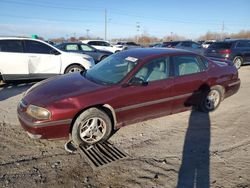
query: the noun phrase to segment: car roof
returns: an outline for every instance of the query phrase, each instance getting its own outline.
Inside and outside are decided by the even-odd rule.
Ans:
[[[176,49],[160,48],[137,48],[135,49],[128,50],[120,52],[119,52],[122,56],[127,57],[129,56],[134,57],[139,59],[143,59],[152,57],[162,55],[166,55],[183,54],[196,54],[192,52],[180,49]]]
[[[237,41],[235,40],[227,40],[223,41],[218,41],[214,42],[215,44],[222,43],[232,43]]]
[[[182,41],[165,41],[162,43],[175,43],[180,42]]]
[[[109,41],[101,40],[97,40],[99,39],[95,40],[80,40],[83,42],[95,42],[93,41],[102,42],[108,42],[109,44]]]
[[[48,44],[49,44],[49,43],[45,41],[40,39],[36,39],[28,37],[0,37],[0,40],[29,40],[42,42]]]
[[[41,40],[28,37],[17,37],[5,36],[1,37],[3,36],[0,36],[0,40],[36,40],[41,41]]]
[[[64,42],[60,44],[74,44],[85,45],[89,45],[84,43],[78,42]]]
[[[243,38],[239,39],[226,39],[223,41],[220,42],[231,42],[244,41],[250,41],[250,39],[246,39]]]

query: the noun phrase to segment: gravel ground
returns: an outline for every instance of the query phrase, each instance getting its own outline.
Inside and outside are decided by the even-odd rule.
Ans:
[[[108,187],[112,188],[121,187],[171,187],[201,187],[232,188],[230,187],[245,188],[250,187],[250,98],[250,66],[244,66],[239,71],[242,84],[238,93],[222,102],[221,106],[215,112],[208,114],[190,111],[156,119],[128,126],[119,130],[110,140],[114,144],[129,154],[130,158],[116,162],[98,170],[92,170],[80,153],[68,154],[63,147],[65,141],[48,141],[44,140],[36,141],[30,139],[20,126],[17,120],[16,107],[23,94],[33,83],[26,83],[15,85],[8,85],[0,84],[0,187],[91,187]]]

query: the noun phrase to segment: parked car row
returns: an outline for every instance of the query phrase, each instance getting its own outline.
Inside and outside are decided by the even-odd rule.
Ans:
[[[171,41],[167,42],[164,42],[160,45],[155,46],[158,47],[174,48],[188,50],[195,52],[202,55],[204,52],[204,50],[200,44],[193,41]]]
[[[120,41],[122,42],[117,42],[115,46],[122,48],[124,50],[136,48],[141,48],[141,46],[140,45],[135,43],[136,42],[132,42]]]
[[[232,61],[238,70],[242,65],[246,64],[250,64],[250,40],[248,39],[228,39],[230,40],[219,41],[211,40],[205,41],[201,44],[191,41],[176,41],[164,42],[160,44],[156,44],[156,45],[152,47],[156,48],[160,47],[171,48],[182,49],[190,51],[213,58],[217,58]]]
[[[116,45],[112,45],[106,41],[98,40],[87,40],[76,43],[64,43],[56,45],[38,39],[17,37],[0,37],[0,79],[6,82],[14,80],[39,79],[43,79],[60,74],[86,70],[92,67],[97,63],[114,53],[133,48],[140,47],[136,44],[131,42],[123,42]]]
[[[205,56],[215,58],[221,58],[227,60],[233,61],[233,62],[237,69],[238,69],[242,66],[240,65],[249,64],[250,64],[250,40],[240,39],[230,39],[232,40],[227,40],[223,41],[215,42],[210,45],[204,53]]]
[[[93,58],[86,54],[72,53],[65,52],[43,41],[36,39],[27,38],[11,37],[0,37],[0,75],[4,81],[18,80],[31,79],[42,79],[61,74],[79,71],[85,70],[89,69],[95,65]]]
[[[123,50],[123,47],[118,46],[114,46],[109,43],[109,42],[101,40],[82,40],[81,42],[85,44],[91,45],[93,47],[100,50],[104,50],[109,51],[113,53],[115,53],[119,52]]]

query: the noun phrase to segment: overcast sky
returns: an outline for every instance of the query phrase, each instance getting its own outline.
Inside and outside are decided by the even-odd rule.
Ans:
[[[132,37],[138,34],[145,33],[152,36],[161,37],[168,35],[172,33],[182,35],[188,38],[193,39],[209,31],[214,32],[221,32],[224,23],[224,31],[228,33],[235,33],[241,30],[250,30],[250,0],[211,0],[207,1],[197,0],[130,0],[121,1],[117,0],[72,0],[68,1],[64,0],[0,0],[0,35],[29,35],[36,34],[45,38],[59,37],[80,36],[86,36],[88,31],[88,35],[96,37],[104,37],[105,9],[107,10],[107,17],[108,39],[115,38]]]

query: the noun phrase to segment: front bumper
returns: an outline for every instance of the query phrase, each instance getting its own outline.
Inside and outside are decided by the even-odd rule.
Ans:
[[[42,122],[36,121],[32,118],[27,115],[26,112],[21,110],[19,106],[17,111],[18,113],[18,118],[21,125],[31,138],[36,139],[51,139],[68,138],[69,136],[70,131],[70,127],[72,120],[72,119],[59,120]]]

